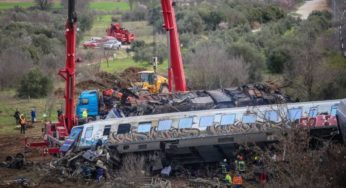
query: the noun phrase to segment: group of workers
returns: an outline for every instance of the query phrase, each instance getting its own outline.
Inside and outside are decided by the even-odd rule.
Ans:
[[[16,125],[20,125],[20,134],[25,134],[25,132],[27,125],[27,121],[25,115],[20,113],[17,108],[13,116],[15,118],[16,124]],[[36,112],[35,108],[32,108],[31,113],[30,111],[31,117],[31,122],[34,123],[35,123],[36,119]]]
[[[227,161],[227,159],[225,159],[220,163],[221,169],[221,171],[224,177],[224,181],[227,187],[231,187],[238,188],[243,187],[244,180],[242,175],[244,175],[246,171],[246,163],[243,156],[238,154],[233,164]],[[263,170],[259,172],[255,171],[254,175],[259,178],[256,178],[261,185],[265,184],[268,179],[268,177],[267,173]],[[254,155],[251,159],[251,164],[254,164],[254,166],[263,166],[263,164],[260,159],[259,155]],[[232,171],[234,171],[235,172],[232,178]]]

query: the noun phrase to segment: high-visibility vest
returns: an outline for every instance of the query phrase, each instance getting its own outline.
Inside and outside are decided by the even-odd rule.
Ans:
[[[246,171],[245,170],[245,162],[243,161],[239,161],[238,164],[238,170],[242,172]]]
[[[221,170],[223,174],[227,173],[226,166],[226,164],[225,163],[221,163]]]
[[[226,182],[232,184],[232,176],[231,178],[230,174],[226,174],[225,179]]]
[[[88,116],[88,114],[86,110],[84,110],[82,114],[82,118],[87,118]]]
[[[242,176],[238,175],[239,176],[234,176],[233,179],[233,184],[236,185],[242,185],[243,183],[243,181]]]

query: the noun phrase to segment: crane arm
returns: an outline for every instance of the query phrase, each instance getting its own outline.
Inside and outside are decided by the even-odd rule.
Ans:
[[[66,48],[66,63],[65,67],[59,71],[59,75],[62,76],[65,81],[65,116],[63,124],[65,125],[69,133],[73,126],[77,125],[77,120],[75,116],[74,91],[75,93],[75,65],[76,43],[77,20],[77,16],[75,10],[75,0],[68,0],[68,18],[65,26]]]
[[[173,81],[171,80],[174,80],[174,89],[175,91],[179,91],[183,92],[187,90],[186,87],[186,83],[184,70],[182,58],[180,48],[179,36],[178,34],[176,21],[174,9],[172,0],[161,0],[162,12],[164,21],[164,25],[163,26],[166,30],[168,33],[169,52],[170,54],[169,61],[170,59],[170,65],[168,69],[169,87],[170,91],[172,91],[173,89]]]

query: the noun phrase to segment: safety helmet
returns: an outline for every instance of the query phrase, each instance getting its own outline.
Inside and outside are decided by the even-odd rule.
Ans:
[[[227,161],[226,157],[223,161],[223,162],[227,162]]]

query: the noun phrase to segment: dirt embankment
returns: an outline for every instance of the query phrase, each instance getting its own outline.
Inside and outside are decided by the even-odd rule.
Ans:
[[[298,14],[302,16],[299,16],[303,19],[307,19],[311,12],[319,10],[327,10],[328,8],[327,0],[313,0],[309,1],[305,1],[305,3],[301,6],[300,6],[296,12]]]

